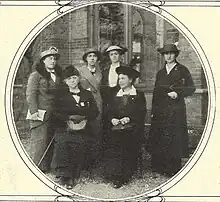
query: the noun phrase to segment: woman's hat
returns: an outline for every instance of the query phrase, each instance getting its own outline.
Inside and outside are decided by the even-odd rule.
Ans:
[[[40,56],[40,60],[42,60],[46,57],[52,55],[56,56],[57,60],[58,59],[60,58],[60,54],[58,53],[58,49],[56,47],[52,46],[53,47],[49,47],[49,49],[42,52],[41,52]]]
[[[98,61],[99,60],[101,59],[101,52],[99,51],[95,48],[90,48],[88,49],[87,49],[82,57],[82,58],[86,63],[86,58],[88,54],[93,53],[98,57]]]
[[[128,49],[127,48],[116,45],[112,45],[110,46],[105,50],[105,54],[107,54],[111,51],[115,50],[119,52],[121,54],[125,54],[123,53],[127,52]]]
[[[63,75],[62,73],[63,76],[63,79],[65,79],[71,76],[75,76],[73,75],[79,76],[80,75],[78,70],[72,65],[67,66],[63,71]]]
[[[140,76],[140,72],[139,72],[131,67],[129,66],[122,65],[124,66],[120,66],[116,68],[116,72],[118,75],[121,74],[127,75],[129,77],[133,79],[135,79],[139,77]]]
[[[142,63],[142,61],[140,57],[139,56],[135,56],[130,62],[130,66],[133,66],[137,64]]]
[[[161,48],[159,48],[156,50],[162,54],[169,52],[173,52],[178,54],[176,55],[178,55],[180,51],[175,44],[167,44],[165,45]]]

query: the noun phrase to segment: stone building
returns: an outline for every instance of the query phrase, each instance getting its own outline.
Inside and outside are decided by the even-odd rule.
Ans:
[[[39,34],[30,47],[28,56],[34,60],[38,57],[39,52],[52,45],[56,46],[59,50],[61,55],[60,64],[63,67],[69,64],[73,64],[77,66],[83,65],[82,57],[84,50],[88,47],[95,46],[102,51],[111,41],[118,42],[122,45],[126,46],[129,50],[124,57],[124,62],[129,63],[133,57],[140,57],[142,61],[140,68],[141,77],[137,87],[144,91],[147,99],[147,103],[148,115],[146,121],[146,125],[150,124],[150,117],[152,93],[154,85],[156,72],[161,68],[163,62],[161,57],[156,50],[166,42],[177,43],[181,52],[177,60],[188,67],[193,77],[197,89],[195,93],[190,99],[191,101],[187,103],[188,125],[197,128],[204,128],[207,114],[207,88],[205,79],[201,64],[198,57],[185,37],[174,27],[168,22],[161,18],[161,17],[143,9],[128,5],[122,4],[108,4],[100,5],[98,4],[85,7],[69,13],[61,17],[49,25]],[[117,18],[115,20],[112,16],[111,9],[115,10],[114,5],[118,8]],[[17,78],[19,78],[19,71],[25,74],[21,67],[18,72]],[[114,31],[118,33],[116,37]]]

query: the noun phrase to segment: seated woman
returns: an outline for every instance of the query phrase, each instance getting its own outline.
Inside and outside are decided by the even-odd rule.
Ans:
[[[146,112],[146,103],[144,93],[137,91],[133,85],[135,79],[139,76],[139,72],[138,72],[130,67],[125,66],[121,66],[116,69],[117,74],[118,74],[120,90],[116,87],[111,89],[111,100],[109,101],[108,120],[111,124],[111,129],[108,135],[106,148],[104,152],[105,176],[106,179],[113,183],[115,188],[119,188],[124,184],[128,183],[134,172],[137,168],[137,161],[140,153],[141,145],[143,138],[144,120]]]
[[[91,128],[91,122],[97,117],[98,113],[98,109],[92,93],[80,87],[79,82],[79,73],[77,69],[70,65],[63,72],[63,83],[60,87],[56,102],[56,107],[55,111],[56,119],[56,124],[55,149],[55,154],[54,158],[55,164],[55,171],[57,172],[57,176],[61,177],[61,184],[65,185],[69,190],[73,187],[75,183],[75,179],[79,173],[81,168],[84,163],[86,152],[90,145],[93,135]]]

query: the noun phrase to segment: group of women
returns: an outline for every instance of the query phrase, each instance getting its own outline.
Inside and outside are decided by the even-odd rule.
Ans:
[[[84,67],[77,68],[71,65],[62,70],[57,62],[60,56],[56,47],[51,47],[40,54],[40,62],[36,65],[36,70],[29,77],[27,88],[27,99],[28,103],[31,134],[30,147],[30,155],[35,164],[45,173],[49,171],[51,162],[61,183],[70,189],[74,186],[81,170],[86,169],[90,170],[92,165],[99,159],[103,162],[105,180],[111,182],[116,189],[128,183],[136,170],[142,145],[145,144],[152,157],[152,167],[153,171],[169,175],[175,174],[181,167],[181,158],[188,155],[188,139],[186,120],[186,113],[184,97],[192,95],[195,89],[191,75],[186,67],[176,61],[179,51],[174,44],[169,44],[157,50],[165,57],[165,66],[157,73],[152,105],[152,123],[149,138],[144,139],[144,122],[146,114],[146,100],[143,92],[136,89],[134,84],[140,73],[130,66],[122,63],[120,57],[128,50],[120,46],[112,45],[107,48],[104,53],[110,60],[110,64],[100,68],[99,62],[102,56],[100,52],[94,48],[88,49],[81,58],[85,63]]]

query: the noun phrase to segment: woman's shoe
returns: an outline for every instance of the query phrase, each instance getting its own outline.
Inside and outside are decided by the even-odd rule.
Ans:
[[[114,181],[113,184],[113,188],[119,189],[118,188],[122,187],[123,183],[120,181]]]
[[[65,185],[67,189],[72,189],[74,186],[74,180],[70,178],[69,178],[67,182],[66,181]]]

